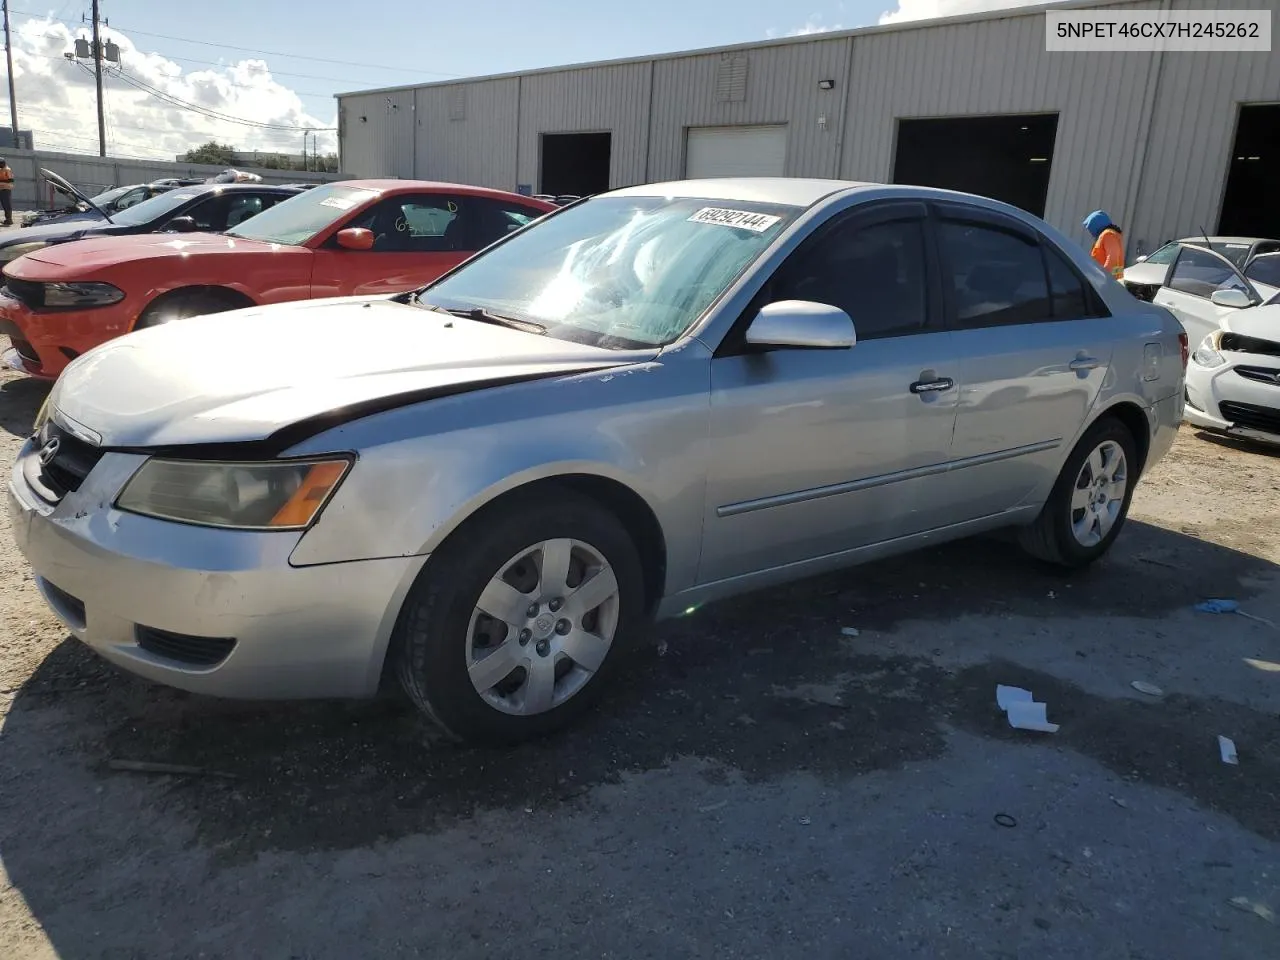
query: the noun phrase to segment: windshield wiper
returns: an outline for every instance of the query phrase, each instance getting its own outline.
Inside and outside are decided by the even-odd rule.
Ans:
[[[479,322],[508,327],[530,333],[539,334],[546,334],[546,327],[536,322],[497,314],[480,307],[475,307],[468,309],[445,309],[451,315]]]

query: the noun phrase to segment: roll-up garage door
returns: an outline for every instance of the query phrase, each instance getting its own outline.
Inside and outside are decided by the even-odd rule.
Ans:
[[[786,125],[769,125],[765,126],[734,126],[689,128],[687,138],[686,177],[690,179],[727,177],[784,176],[786,154]]]

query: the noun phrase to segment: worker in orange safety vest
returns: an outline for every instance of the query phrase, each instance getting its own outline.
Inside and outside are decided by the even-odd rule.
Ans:
[[[1090,255],[1117,280],[1121,279],[1125,268],[1122,232],[1105,211],[1099,210],[1089,213],[1082,224],[1095,241]]]

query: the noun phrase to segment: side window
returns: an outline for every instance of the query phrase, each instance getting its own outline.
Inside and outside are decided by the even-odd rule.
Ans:
[[[1248,280],[1268,286],[1280,288],[1280,254],[1271,254],[1255,258],[1246,270],[1245,275]]]
[[[1065,320],[1085,318],[1091,315],[1090,302],[1082,283],[1076,274],[1060,254],[1049,246],[1042,244],[1049,281],[1052,306],[1052,315],[1055,320]]]
[[[220,232],[227,229],[227,219],[229,202],[232,198],[227,195],[218,195],[196,204],[181,215],[190,216],[195,220],[198,230],[204,232]]]
[[[944,264],[943,287],[949,287],[955,304],[957,326],[969,328],[1038,322],[1051,319],[1052,312],[1045,267],[1038,244],[998,228],[943,220],[938,233]]]
[[[124,194],[115,204],[115,209],[121,211],[138,203],[149,197],[146,188],[136,188]]]
[[[466,199],[442,195],[411,195],[390,198],[377,204],[348,226],[369,228],[375,235],[373,252],[406,252],[429,253],[475,250],[469,235],[475,215]]]
[[[1207,299],[1217,290],[1224,289],[1248,290],[1229,264],[1220,257],[1188,245],[1183,249],[1167,285],[1172,289]]]
[[[769,300],[806,300],[838,307],[851,316],[859,340],[907,335],[922,331],[927,323],[927,288],[923,220],[912,219],[859,226],[855,224],[835,226],[782,265],[768,287]]]
[[[268,205],[260,195],[243,193],[230,196],[226,220],[225,229],[229,229],[245,221],[263,210]]]
[[[476,216],[474,239],[478,249],[482,249],[544,215],[543,211],[483,197],[465,198]]]
[[[1163,245],[1149,255],[1144,262],[1160,265],[1167,265],[1173,263],[1181,247],[1179,243],[1171,243]]]

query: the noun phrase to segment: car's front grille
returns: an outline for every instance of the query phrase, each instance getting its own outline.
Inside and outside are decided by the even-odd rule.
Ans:
[[[1280,385],[1280,368],[1259,367],[1242,365],[1233,368],[1235,374],[1241,377],[1253,381],[1273,385]]]
[[[1247,353],[1265,356],[1280,356],[1280,342],[1274,340],[1262,339],[1228,331],[1222,334],[1219,343],[1219,349],[1225,351]]]
[[[1245,403],[1230,401],[1222,401],[1219,406],[1222,417],[1237,426],[1280,435],[1280,409]]]
[[[140,648],[160,657],[192,666],[215,666],[225,661],[236,645],[236,639],[193,636],[137,625],[135,629],[135,639]]]
[[[45,285],[42,283],[6,277],[5,282],[5,288],[9,295],[21,302],[31,309],[43,309],[45,298]]]
[[[101,449],[78,438],[59,427],[50,420],[41,429],[36,439],[37,449],[35,456],[39,459],[39,479],[59,500],[69,492],[77,490],[104,454]]]

